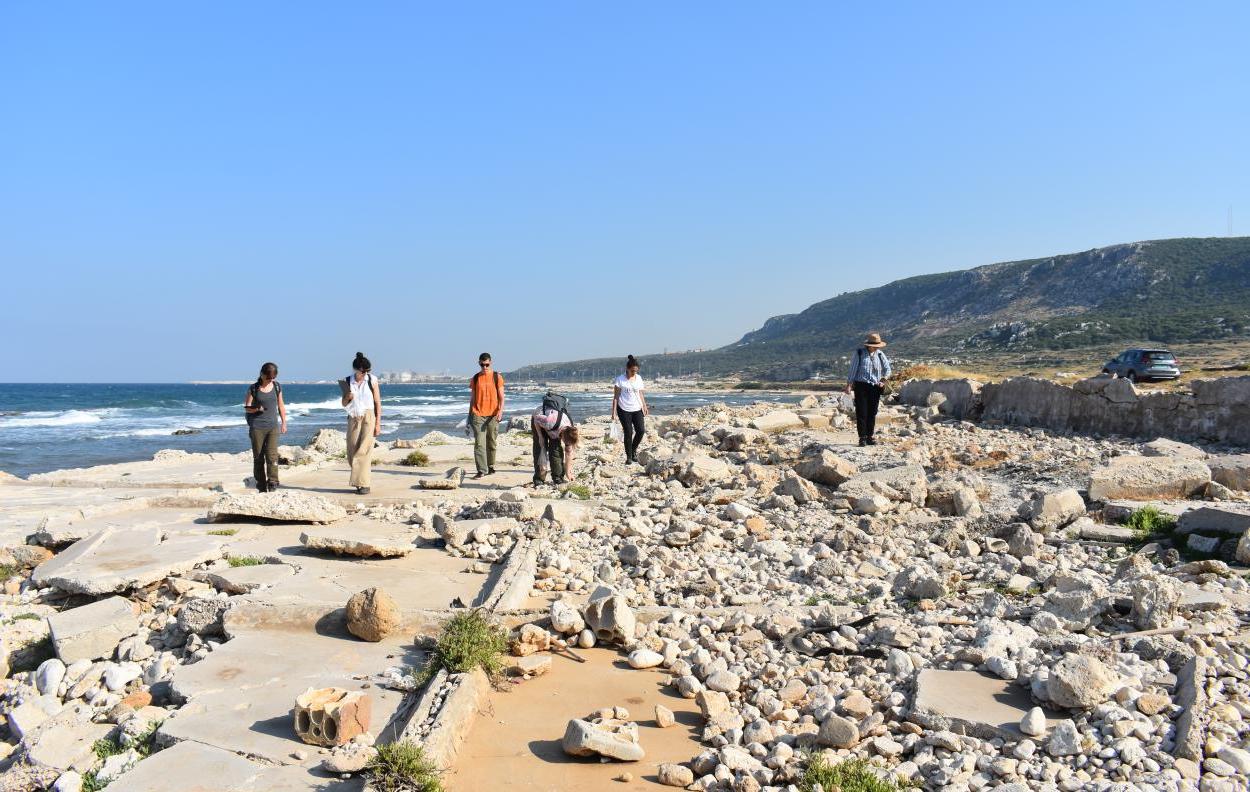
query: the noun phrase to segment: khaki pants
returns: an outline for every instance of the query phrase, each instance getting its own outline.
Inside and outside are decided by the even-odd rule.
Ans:
[[[349,485],[353,487],[370,487],[371,477],[371,458],[375,440],[373,431],[374,425],[374,414],[371,412],[359,417],[349,417],[346,435],[347,451],[347,460],[351,467]]]
[[[494,416],[484,417],[470,414],[469,422],[474,438],[474,454],[477,473],[484,475],[494,468],[496,457],[498,422]]]

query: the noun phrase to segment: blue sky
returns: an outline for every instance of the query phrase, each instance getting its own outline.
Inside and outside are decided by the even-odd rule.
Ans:
[[[1149,238],[1226,235],[1250,233],[1248,3],[913,4],[759,3],[118,3],[11,2],[0,5],[0,261],[7,300],[0,318],[2,379],[13,381],[151,381],[250,377],[263,359],[278,360],[287,379],[336,375],[363,349],[379,368],[470,371],[479,350],[489,349],[504,370],[530,362],[724,345],[776,314],[901,277]]]

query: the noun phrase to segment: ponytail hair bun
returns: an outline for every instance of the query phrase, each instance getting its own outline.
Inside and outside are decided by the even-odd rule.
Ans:
[[[353,369],[360,371],[367,372],[371,370],[371,364],[368,358],[365,357],[364,353],[358,351],[352,363]]]
[[[627,369],[631,367],[636,367],[640,368],[640,363],[636,357],[631,354],[627,356],[626,367]]]

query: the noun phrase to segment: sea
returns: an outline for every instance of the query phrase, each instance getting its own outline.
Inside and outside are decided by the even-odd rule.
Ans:
[[[0,384],[0,471],[20,476],[60,469],[149,459],[160,449],[180,449],[191,452],[239,452],[250,448],[242,406],[248,385],[243,384]],[[468,401],[468,384],[406,384],[383,384],[383,440],[419,437],[435,429],[452,435],[463,431]],[[288,415],[288,433],[281,439],[282,444],[303,445],[322,427],[345,428],[346,418],[340,403],[337,383],[282,384]],[[653,416],[716,402],[738,405],[759,401],[784,402],[797,399],[783,394],[696,391],[683,392],[654,389],[646,393]],[[567,392],[574,420],[610,413],[611,387],[606,384],[603,392]],[[509,385],[505,417],[529,414],[540,404],[545,386]]]

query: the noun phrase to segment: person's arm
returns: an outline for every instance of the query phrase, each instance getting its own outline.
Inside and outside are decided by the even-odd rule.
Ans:
[[[375,417],[375,422],[374,433],[375,437],[379,435],[381,430],[381,421],[382,409],[380,395],[380,388],[377,380],[374,378],[372,381],[372,388]]]
[[[889,379],[892,375],[892,367],[889,358],[882,351],[881,356],[884,364],[883,371],[882,381]]]
[[[638,391],[639,397],[642,405],[643,416],[649,416],[649,407],[646,400],[645,393],[645,387],[640,387]]]
[[[859,359],[858,350],[851,355],[851,362],[845,392],[850,393],[854,382],[859,373]]]
[[[617,416],[617,405],[621,389],[619,385],[614,385],[611,412],[611,419],[615,420]]]
[[[255,413],[259,411],[259,405],[253,405],[253,397],[251,388],[249,388],[246,393],[244,403],[245,411],[249,413]]]
[[[501,375],[496,374],[497,378],[497,384],[498,406],[497,410],[494,416],[497,422],[502,420],[502,416],[504,411],[505,399],[505,384]]]
[[[354,397],[351,390],[350,380],[344,378],[342,387],[345,389],[341,397],[342,406],[346,407],[353,399]]]
[[[284,435],[287,431],[287,416],[284,398],[280,390],[277,395],[277,402],[280,419],[280,433]]]

